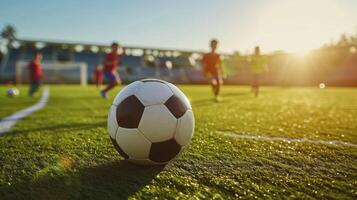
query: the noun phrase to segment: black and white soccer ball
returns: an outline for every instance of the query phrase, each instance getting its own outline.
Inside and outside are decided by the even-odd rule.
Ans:
[[[14,97],[19,95],[20,93],[18,89],[16,88],[11,88],[9,89],[8,89],[6,93],[8,97]]]
[[[115,98],[109,110],[108,117],[108,130],[112,142],[117,151],[126,159],[133,163],[149,165],[164,164],[176,157],[190,142],[194,132],[194,115],[189,101],[185,95],[174,85],[165,81],[154,79],[145,79],[140,81],[136,81],[130,84],[120,91]]]

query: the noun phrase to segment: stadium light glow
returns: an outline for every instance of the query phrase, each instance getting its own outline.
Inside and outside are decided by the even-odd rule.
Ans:
[[[150,62],[154,62],[155,61],[155,57],[153,55],[149,55],[145,58]]]
[[[120,54],[120,55],[124,53],[124,49],[123,48],[119,48],[118,50],[118,54]]]
[[[107,46],[104,50],[105,53],[110,53],[111,49],[108,47]]]
[[[45,43],[41,42],[36,42],[35,45],[36,49],[41,49],[45,47],[47,45]]]
[[[193,53],[191,56],[192,58],[196,60],[202,58],[202,55],[197,53]]]
[[[131,55],[132,51],[131,49],[125,49],[125,54],[127,55]]]
[[[166,51],[165,54],[165,56],[170,57],[172,56],[172,53],[170,51]]]
[[[146,49],[145,54],[152,54],[152,51],[151,50],[147,50]]]
[[[12,47],[16,49],[20,48],[21,44],[20,42],[16,41],[15,40],[12,44],[11,43]]]
[[[173,54],[174,57],[177,57],[181,55],[181,53],[177,51],[174,51]]]
[[[132,55],[137,56],[142,56],[144,53],[145,52],[141,49],[133,49],[132,51]]]
[[[155,51],[152,51],[152,53],[154,56],[158,56],[159,52],[157,50],[153,50]]]
[[[76,52],[80,52],[84,50],[84,47],[81,45],[76,45],[74,48]]]
[[[90,48],[92,52],[97,53],[99,51],[99,47],[95,46],[91,46],[91,48]]]

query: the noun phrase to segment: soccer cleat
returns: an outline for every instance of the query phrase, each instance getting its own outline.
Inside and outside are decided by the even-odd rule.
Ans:
[[[107,93],[104,91],[100,91],[100,96],[103,98],[107,99],[108,97],[107,98]]]

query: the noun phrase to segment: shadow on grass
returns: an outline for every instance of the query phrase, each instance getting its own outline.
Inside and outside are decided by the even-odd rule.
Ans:
[[[89,122],[83,123],[78,123],[64,124],[60,124],[49,126],[45,126],[37,128],[22,130],[13,130],[6,134],[7,135],[26,134],[34,132],[47,131],[59,132],[63,131],[67,131],[84,130],[84,129],[87,130],[94,128],[102,127],[106,127],[106,121],[99,121],[101,122],[87,123]]]
[[[12,185],[0,186],[0,191],[1,199],[126,199],[150,183],[154,177],[163,170],[164,166],[153,166],[147,167],[134,165],[129,163],[126,161],[119,161],[93,167],[76,170],[67,170],[62,166],[53,166],[36,174],[31,180]]]
[[[232,92],[228,93],[226,92],[219,95],[222,97],[222,100],[220,101],[225,102],[229,101],[233,98],[230,97],[236,97],[243,96],[251,94],[250,92]],[[212,94],[212,98],[196,100],[191,102],[193,106],[203,106],[212,105],[213,103],[217,103]]]
[[[223,97],[228,97],[241,96],[248,95],[252,93],[250,92],[225,92],[219,95]]]

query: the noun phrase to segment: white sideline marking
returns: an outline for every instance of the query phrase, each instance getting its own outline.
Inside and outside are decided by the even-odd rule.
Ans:
[[[262,135],[246,135],[238,134],[234,132],[224,131],[218,131],[218,132],[227,136],[234,137],[234,138],[247,139],[263,140],[272,141],[279,141],[286,142],[291,143],[289,142],[306,143],[320,144],[329,145],[342,146],[357,147],[357,144],[336,140],[327,141],[325,140],[312,140],[305,138],[298,139],[292,138],[277,137]]]
[[[15,113],[5,118],[0,121],[0,136],[7,132],[21,119],[26,117],[32,113],[42,108],[47,104],[49,96],[49,88],[47,87],[45,87],[41,97],[39,101],[35,104],[25,109]]]

